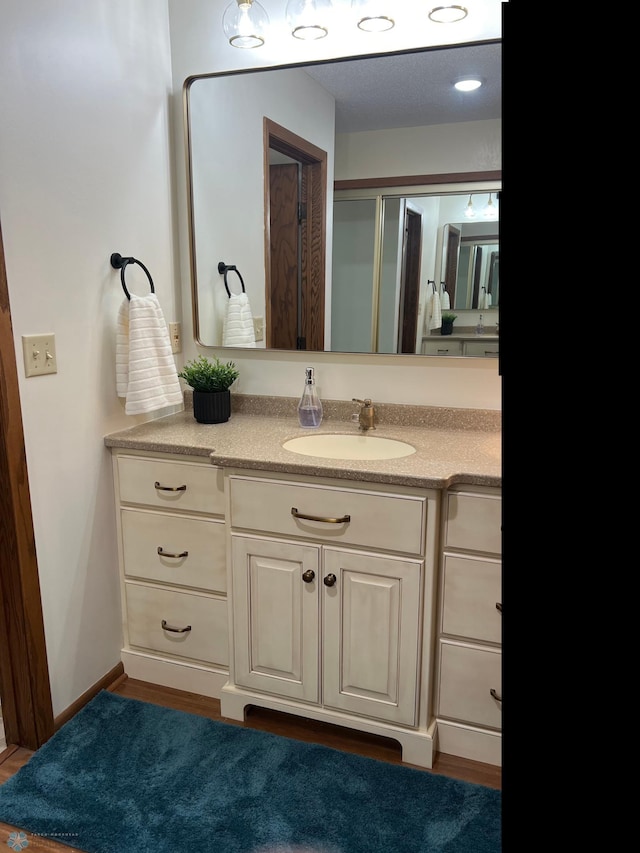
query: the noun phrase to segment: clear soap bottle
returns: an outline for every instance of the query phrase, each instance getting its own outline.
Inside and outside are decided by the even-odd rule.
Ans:
[[[476,335],[483,335],[484,333],[484,329],[483,318],[482,314],[480,314],[478,323],[477,323],[475,331]]]
[[[319,397],[315,383],[314,372],[314,368],[308,367],[305,371],[305,383],[303,391],[298,407],[298,412],[299,422],[301,427],[310,428],[320,427],[323,415],[322,404]]]

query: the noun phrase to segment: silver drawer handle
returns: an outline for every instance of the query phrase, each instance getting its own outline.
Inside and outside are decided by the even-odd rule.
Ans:
[[[338,524],[350,522],[351,518],[350,515],[345,515],[340,518],[328,517],[323,517],[299,513],[296,507],[291,507],[291,515],[296,518],[334,524]]]
[[[163,630],[176,633],[186,633],[191,631],[192,627],[189,625],[183,628],[177,628],[169,626],[167,622],[163,619],[161,623]]]
[[[188,556],[188,550],[180,553],[175,553],[165,552],[161,546],[158,546],[157,553],[161,556],[173,558],[182,558]]]
[[[497,701],[501,703],[502,701],[501,697],[494,688],[490,688],[490,695]]]
[[[155,481],[154,485],[155,489],[159,490],[170,491],[186,491],[187,487],[186,484],[177,487],[173,487],[165,486],[161,485],[159,481]]]

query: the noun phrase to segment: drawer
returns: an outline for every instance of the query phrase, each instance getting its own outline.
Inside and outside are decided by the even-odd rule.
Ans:
[[[447,516],[445,536],[445,546],[492,553],[501,554],[502,535],[501,531],[502,513],[501,495],[458,493],[450,491],[447,495]]]
[[[117,464],[119,487],[119,497],[122,502],[141,504],[175,510],[224,515],[224,482],[222,469],[205,463],[201,464],[139,457],[117,456]]]
[[[499,341],[486,341],[478,340],[476,341],[465,341],[463,347],[463,352],[465,356],[492,358],[499,358]]]
[[[500,560],[478,559],[450,554],[445,556],[443,573],[444,577],[443,591],[442,632],[485,642],[501,643],[502,631],[502,614],[496,605],[502,602],[502,574]]]
[[[432,355],[455,356],[462,356],[463,352],[462,342],[458,340],[452,340],[447,336],[441,336],[441,338],[434,337],[434,339],[423,340],[422,345],[422,354]]]
[[[127,583],[125,589],[129,643],[133,646],[158,652],[224,666],[228,666],[227,606],[226,601],[185,592],[180,592]],[[162,628],[163,619],[171,628],[183,628],[190,626],[191,630],[179,634]]]
[[[420,554],[424,553],[424,534],[426,518],[426,498],[415,496],[316,485],[298,484],[250,478],[230,477],[231,523],[234,528],[244,528],[317,541],[365,546],[370,549],[385,549]],[[300,514],[332,519],[340,519],[348,515],[349,521],[337,523],[298,518],[292,516],[292,507]]]
[[[124,571],[126,576],[146,579],[180,586],[193,587],[220,593],[226,593],[226,556],[225,525],[223,520],[196,519],[185,516],[176,516],[124,507],[121,511]],[[158,548],[162,549],[168,555],[158,554]]]
[[[502,694],[501,678],[502,666],[502,656],[499,650],[470,647],[441,641],[440,650],[440,687],[438,716],[445,717],[475,725],[501,729],[501,703],[491,695],[490,690],[494,689],[500,698]]]

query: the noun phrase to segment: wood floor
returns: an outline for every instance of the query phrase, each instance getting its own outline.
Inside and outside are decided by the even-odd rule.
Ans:
[[[120,695],[200,715],[232,724],[241,725],[304,741],[318,743],[334,748],[402,765],[400,745],[388,739],[266,709],[252,708],[247,710],[245,722],[241,723],[221,717],[219,700],[130,679],[125,677],[110,690]],[[419,769],[499,789],[503,786],[501,768],[440,753],[436,758],[432,770]],[[33,755],[32,751],[10,745],[4,752],[0,752],[0,785],[17,772]],[[28,853],[44,853],[48,851],[70,851],[69,847],[59,842],[27,834]],[[0,846],[7,842],[10,834],[18,828],[0,822]]]

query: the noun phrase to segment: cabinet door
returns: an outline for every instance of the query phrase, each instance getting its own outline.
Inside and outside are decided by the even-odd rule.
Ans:
[[[333,708],[411,726],[415,725],[419,657],[422,561],[399,559],[360,552],[349,552],[325,548],[323,575],[323,643],[324,647],[323,704]],[[324,583],[331,574],[336,576],[335,584],[327,587]]]
[[[319,550],[317,546],[250,537],[232,536],[234,643],[235,680],[239,685],[314,703],[319,701],[318,662],[319,598],[318,594]]]

